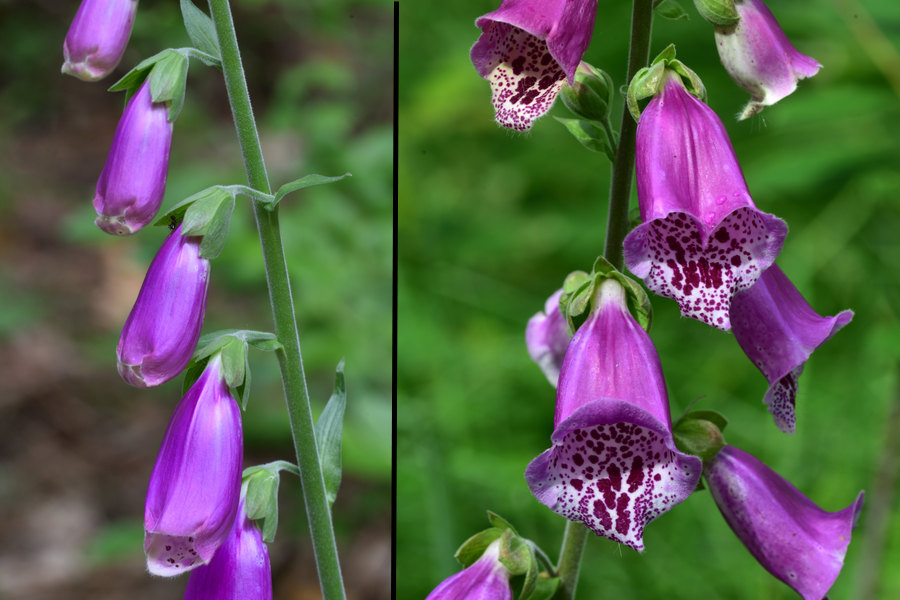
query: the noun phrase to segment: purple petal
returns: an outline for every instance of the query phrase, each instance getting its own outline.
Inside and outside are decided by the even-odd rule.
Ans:
[[[150,266],[133,308],[126,321],[117,347],[118,371],[129,384],[144,388],[157,386],[175,377],[185,368],[193,353],[199,338],[205,312],[210,262],[199,256],[200,237],[182,236],[180,225],[165,241]]]
[[[167,430],[150,478],[145,507],[145,535],[144,546],[149,571],[154,575],[175,576],[209,562],[232,528],[239,503],[242,460],[242,433],[240,412],[221,374],[221,358],[215,354],[199,378],[191,387],[176,408]]]
[[[753,456],[732,446],[725,446],[707,466],[705,479],[716,504],[731,528],[761,565],[774,576],[794,589],[806,600],[822,600],[840,573],[853,528],[861,510],[864,494],[860,493],[852,504],[843,510],[831,513],[823,510],[807,498],[792,485]]]
[[[732,304],[730,316],[735,338],[752,362],[759,368],[770,384],[764,399],[779,429],[787,433],[795,432],[795,400],[799,376],[812,353],[852,319],[853,312],[847,309],[835,316],[823,317],[814,311],[782,271],[774,263],[751,288],[736,295]]]
[[[118,124],[106,163],[98,180],[93,204],[98,216],[94,223],[104,231],[116,235],[131,235],[151,222],[157,213],[164,196],[173,126],[168,119],[168,110],[165,103],[152,103],[148,78],[130,99]]]
[[[482,34],[471,50],[471,59],[479,74],[491,83],[492,97],[498,124],[517,130],[528,130],[534,120],[549,111],[566,78],[573,84],[575,72],[590,41],[597,7],[597,0],[504,0],[498,9],[477,19],[475,25],[482,29]]]
[[[791,44],[774,17],[762,0],[743,0],[734,3],[740,19],[735,26],[727,28],[716,27],[716,42],[721,62],[737,85],[751,94],[751,100],[739,116],[744,119],[754,115],[795,91],[798,80],[814,76],[822,66],[817,61],[797,51]]]
[[[70,26],[63,45],[64,61],[61,71],[87,81],[96,81],[108,75],[119,63],[128,41],[137,9],[138,0],[83,0]]]
[[[551,384],[556,388],[558,381],[559,373],[570,337],[566,320],[560,311],[559,302],[562,292],[561,288],[546,301],[544,312],[540,312],[531,317],[526,328],[526,344],[530,357],[541,369]]]
[[[512,592],[508,582],[509,572],[499,561],[499,539],[490,544],[481,557],[474,563],[462,571],[453,575],[442,582],[427,596],[425,600],[512,600]]]

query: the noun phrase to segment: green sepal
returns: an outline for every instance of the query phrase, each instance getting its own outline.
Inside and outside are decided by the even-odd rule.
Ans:
[[[502,517],[492,511],[487,510],[488,519],[492,526],[501,530],[505,530],[509,529],[515,533],[517,533],[514,527],[506,520]]]
[[[214,259],[218,257],[225,245],[235,204],[234,194],[221,188],[198,199],[189,205],[184,214],[183,221],[182,235],[203,236],[199,250],[200,257]]]
[[[263,519],[261,530],[263,540],[268,543],[273,543],[278,523],[278,493],[280,481],[280,472],[285,469],[299,476],[299,470],[296,465],[283,461],[275,461],[271,463],[246,468],[242,475],[244,490],[244,507],[248,518],[255,520]]]
[[[706,89],[699,76],[676,58],[676,52],[674,44],[670,44],[658,55],[651,62],[650,66],[640,69],[631,80],[626,95],[626,103],[635,121],[639,121],[640,115],[639,101],[656,95],[661,91],[666,79],[667,71],[673,71],[688,82],[684,85],[688,91],[705,103],[707,99]]]
[[[535,584],[531,592],[528,596],[521,595],[519,600],[550,600],[555,595],[560,583],[559,577],[550,577],[547,572],[540,572],[535,579]]]
[[[180,4],[185,28],[191,40],[197,49],[219,60],[222,58],[213,22],[209,16],[189,0],[181,0]]]
[[[589,150],[602,153],[608,157],[610,161],[614,161],[614,148],[616,141],[607,134],[604,128],[598,125],[594,121],[583,119],[563,118],[554,116],[554,119],[563,124],[576,140]]]
[[[652,306],[648,295],[640,283],[628,277],[617,270],[603,256],[598,256],[593,267],[593,273],[595,277],[595,285],[599,284],[602,280],[612,278],[622,284],[626,292],[626,300],[629,308],[635,318],[645,331],[649,331],[652,321]]]
[[[318,419],[315,426],[316,443],[326,491],[326,497],[330,509],[335,501],[342,476],[342,468],[341,447],[344,415],[346,406],[346,390],[344,372],[344,359],[342,358],[336,368],[334,389],[330,398]]]
[[[532,593],[535,587],[539,569],[533,547],[530,541],[520,537],[511,530],[506,530],[501,536],[498,560],[513,575],[525,575],[519,595],[520,598],[529,597]]]
[[[126,91],[126,102],[141,85],[155,64],[171,49],[159,52],[155,55],[143,60],[139,63],[115,83],[106,90],[110,92]]]
[[[475,562],[481,557],[488,546],[501,537],[505,530],[493,527],[475,534],[469,538],[459,547],[454,556],[459,563],[465,567],[471,566]]]
[[[588,308],[593,289],[593,276],[581,271],[576,271],[569,274],[563,284],[563,293],[560,298],[560,311],[566,318],[570,334],[574,334],[575,330],[574,318],[584,313]]]
[[[673,434],[676,446],[680,451],[700,457],[705,466],[726,444],[722,431],[727,421],[724,416],[714,411],[697,411],[686,414],[673,425]]]
[[[273,199],[264,205],[266,209],[271,211],[275,209],[282,199],[288,194],[307,187],[335,182],[348,177],[352,177],[351,173],[348,172],[338,176],[326,176],[315,174],[308,175],[280,186],[274,195]]]
[[[656,15],[671,20],[689,20],[689,16],[677,0],[656,0],[654,3],[654,11]]]
[[[164,102],[168,104],[168,120],[173,123],[183,107],[189,62],[187,57],[177,50],[167,49],[159,54],[163,55],[155,62],[149,75],[150,91],[152,102]]]
[[[712,24],[718,27],[729,27],[735,25],[740,19],[734,4],[734,0],[694,0],[695,6],[703,18]]]

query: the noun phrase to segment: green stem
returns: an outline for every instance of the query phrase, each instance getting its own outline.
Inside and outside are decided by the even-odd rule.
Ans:
[[[254,199],[252,203],[263,254],[276,335],[284,348],[277,352],[292,434],[323,597],[327,600],[343,600],[345,596],[330,511],[316,445],[314,429],[301,353],[288,272],[282,243],[277,210],[267,211],[259,201]],[[271,192],[243,69],[231,12],[228,0],[208,0],[221,52],[223,72],[249,185],[266,195]]]
[[[623,242],[627,232],[628,216],[635,159],[635,136],[637,125],[624,104],[619,138],[612,167],[606,238],[604,256],[616,269],[623,270],[624,263]],[[580,523],[567,521],[557,573],[562,582],[553,600],[572,600],[574,594],[588,530]],[[628,67],[626,83],[631,81],[636,72],[649,63],[653,9],[653,0],[633,0]]]

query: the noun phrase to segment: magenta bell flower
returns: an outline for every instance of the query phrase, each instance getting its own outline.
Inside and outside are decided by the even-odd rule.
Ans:
[[[745,119],[754,115],[797,90],[797,80],[814,76],[822,66],[817,61],[797,51],[791,44],[774,17],[762,0],[736,0],[734,5],[740,19],[733,27],[715,27],[715,35],[717,47],[722,64],[737,85],[751,94],[751,99],[738,118]]]
[[[688,497],[697,486],[702,467],[700,459],[677,450],[673,438],[667,396],[659,358],[649,337],[628,312],[624,289],[617,281],[610,279],[603,282],[595,292],[593,311],[571,340],[560,372],[552,446],[529,464],[525,474],[529,487],[538,500],[567,519],[582,522],[597,534],[627,545],[638,551],[643,551],[642,533],[645,525]]]
[[[210,266],[208,260],[199,256],[200,237],[182,236],[180,225],[165,241],[149,267],[139,294],[123,328],[117,348],[118,370],[125,381],[137,387],[146,388],[157,386],[177,376],[190,360],[199,338],[205,311]]]
[[[210,562],[191,571],[183,600],[272,600],[272,591],[271,570],[267,547],[262,538],[260,530],[246,515],[243,496],[239,503],[237,515],[230,533],[226,539],[214,554]]]
[[[131,235],[152,221],[160,207],[164,195],[173,128],[168,119],[168,109],[166,103],[154,103],[151,99],[148,79],[129,100],[117,127],[106,163],[98,180],[93,204],[98,216],[94,223],[105,232],[116,235]]]
[[[492,101],[496,111],[496,120],[502,126],[521,131],[529,130],[534,120],[548,112],[567,78],[570,85],[574,83],[575,72],[590,42],[597,8],[597,0],[503,0],[498,9],[477,19],[475,25],[482,29],[482,34],[471,50],[470,57],[479,75],[488,80],[492,88]]]
[[[462,571],[444,580],[427,596],[425,600],[512,600],[513,595],[509,583],[510,573],[499,560],[499,549],[500,539],[491,543],[477,561]]]
[[[823,317],[817,314],[779,268],[773,264],[750,289],[736,294],[733,300],[730,315],[733,333],[741,348],[766,377],[770,384],[764,400],[779,429],[787,433],[795,433],[795,399],[799,377],[807,360],[813,352],[853,318],[853,311],[846,310],[833,317]]]
[[[860,492],[855,501],[845,509],[833,513],[822,510],[787,481],[754,457],[732,446],[727,445],[706,465],[705,480],[717,506],[733,531],[764,568],[796,591],[806,600],[823,600],[840,573],[853,528],[862,507],[864,493]]]
[[[232,530],[240,498],[243,447],[240,411],[223,377],[220,355],[216,354],[177,406],[168,427],[150,478],[145,507],[145,535],[144,544],[148,569],[154,575],[175,576],[209,562]]]
[[[131,31],[137,9],[138,0],[83,0],[70,26],[63,45],[64,61],[61,71],[86,81],[97,81],[107,76],[118,65],[125,50]]]
[[[531,317],[526,328],[526,344],[530,357],[541,369],[551,384],[556,388],[562,363],[570,338],[566,319],[560,311],[559,302],[562,292],[561,288],[546,301],[544,312],[540,312]]]
[[[677,300],[682,316],[691,317],[723,330],[730,329],[729,312],[733,294],[750,287],[773,262],[780,251],[787,232],[787,225],[775,216],[759,211],[752,201],[732,146],[721,121],[709,107],[688,92],[675,72],[667,71],[663,89],[648,105],[641,115],[636,136],[636,180],[642,224],[633,230],[624,241],[625,263],[654,293]]]

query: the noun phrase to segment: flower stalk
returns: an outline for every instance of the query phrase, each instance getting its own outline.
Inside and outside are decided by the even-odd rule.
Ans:
[[[291,428],[323,598],[327,600],[345,599],[345,595],[329,506],[315,439],[314,426],[311,412],[287,267],[282,243],[277,208],[268,211],[259,200],[253,198],[252,205],[262,250],[273,315],[275,333],[283,348],[277,352]],[[221,52],[222,67],[229,100],[231,106],[249,185],[263,194],[270,194],[271,190],[251,104],[228,0],[208,0]]]

